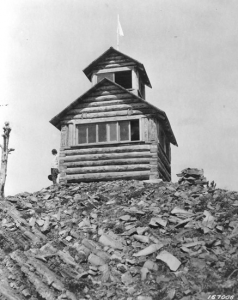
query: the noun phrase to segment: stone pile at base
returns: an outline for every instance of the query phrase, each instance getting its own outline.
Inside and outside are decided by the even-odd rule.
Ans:
[[[182,169],[181,173],[177,174],[178,178],[179,176],[180,178],[178,181],[179,184],[196,185],[208,185],[209,182],[207,180],[204,176],[204,172],[203,169],[189,168],[187,168],[183,170]]]
[[[194,185],[163,182],[120,181],[71,184],[62,185],[57,189],[45,188],[35,193],[22,193],[8,197],[0,202],[0,300],[105,300],[200,300],[207,299],[211,295],[229,295],[237,299],[238,291],[238,193],[195,183],[202,178],[203,172],[191,170],[181,172],[188,183],[193,181]]]

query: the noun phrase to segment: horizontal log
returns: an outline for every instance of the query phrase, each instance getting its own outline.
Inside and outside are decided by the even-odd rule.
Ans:
[[[98,107],[91,107],[81,108],[71,109],[69,113],[66,115],[72,115],[84,113],[94,113],[103,112],[118,111],[130,109],[136,110],[141,109],[148,108],[148,104],[144,103],[132,103],[130,104],[113,105]]]
[[[128,116],[128,110],[123,110],[121,111],[102,112],[96,113],[85,113],[84,119],[93,119],[107,117],[127,116]],[[151,114],[155,114],[156,113],[155,109],[149,109],[146,108],[138,110],[133,110],[131,111],[131,115]],[[80,114],[76,114],[78,115],[68,115],[63,117],[63,121],[67,121],[72,120],[82,119],[82,115]],[[156,116],[160,117],[159,115]]]
[[[71,182],[96,181],[100,181],[104,180],[109,181],[109,180],[126,179],[149,179],[150,171],[138,171],[132,172],[134,171],[130,172],[118,172],[98,173],[75,175],[67,175],[66,180],[67,178],[67,182]]]
[[[103,147],[91,148],[83,149],[69,150],[65,150],[64,152],[66,156],[75,155],[95,154],[112,153],[118,153],[131,152],[150,151],[150,145],[146,144],[140,145],[133,145],[133,144],[129,146],[122,146],[118,145],[114,147]]]
[[[125,92],[123,94],[122,90],[120,93],[116,94],[112,93],[109,95],[104,95],[95,97],[91,96],[89,97],[85,97],[82,102],[82,103],[102,101],[120,100],[124,99],[128,99],[128,100],[132,98],[134,99],[135,97]]]
[[[67,118],[70,120],[65,119],[60,122],[61,126],[64,125],[68,125],[71,121],[75,124],[85,124],[99,122],[104,122],[119,121],[137,119],[146,117],[149,118],[155,117],[158,118],[158,115],[154,113],[146,114],[147,113],[141,114],[143,113],[139,114],[128,115],[128,110],[126,115],[114,116],[106,116],[105,117],[106,113],[101,116],[103,117],[93,118],[89,118],[91,119],[86,118],[82,119],[82,118],[73,119],[71,118]],[[85,114],[86,116],[89,114]],[[149,139],[145,140],[148,141],[148,140]]]
[[[75,161],[84,161],[97,160],[116,159],[128,158],[147,157],[151,157],[151,154],[148,152],[130,152],[132,153],[127,152],[125,153],[119,153],[101,154],[96,154],[82,155],[66,156],[65,158],[61,158],[66,162]]]
[[[109,91],[105,90],[107,91],[103,90],[105,91],[97,91],[97,90],[94,92],[90,93],[90,96],[95,98],[96,97],[101,96],[112,95],[117,94],[121,94],[122,92],[122,90],[115,86],[114,85],[114,89],[112,89]]]
[[[116,54],[115,52],[114,54],[112,54],[102,59],[106,61],[108,60],[115,59],[119,59],[126,58],[124,56]]]
[[[109,91],[114,90],[115,90],[116,86],[115,85],[110,83],[111,82],[106,82],[105,84],[98,87],[96,87],[96,91],[95,92]],[[119,90],[120,90],[120,88],[116,88]]]
[[[110,64],[105,63],[100,65],[97,65],[95,68],[95,70],[106,69],[114,68],[118,67],[127,66],[134,66],[137,64],[135,63],[131,61],[132,62],[125,62]]]
[[[78,119],[75,121],[74,121],[76,125],[79,124],[85,124],[99,122],[108,122],[119,121],[132,120],[139,119],[140,117],[144,117],[144,115],[140,114],[142,115],[133,115],[135,116],[127,115],[126,117],[124,116],[111,117],[101,118],[97,118],[96,122],[95,119]]]
[[[103,66],[113,64],[118,64],[125,63],[129,64],[127,63],[131,64],[131,60],[127,59],[120,57],[122,58],[112,58],[106,59],[96,65],[99,66]]]
[[[120,67],[110,68],[110,70],[106,69],[103,69],[105,68],[99,70],[95,73],[96,75],[104,73],[111,73],[125,71],[130,71],[134,69],[134,66],[130,66],[131,65],[127,66],[124,66]]]
[[[121,67],[136,66],[136,63],[132,61],[126,61],[128,62],[123,62],[109,63],[105,62],[104,65],[102,62],[102,64],[97,66],[96,69],[100,69],[98,68],[102,69],[100,68],[106,69]]]
[[[151,168],[149,164],[139,164],[137,165],[122,165],[102,166],[85,167],[77,168],[67,168],[66,172],[67,176],[69,174],[83,174],[94,173],[113,172],[118,172],[133,171],[137,171],[150,170],[150,168]]]
[[[75,109],[87,108],[96,107],[100,107],[114,105],[120,105],[134,103],[141,103],[138,99],[128,98],[126,99],[121,99],[105,101],[96,101],[86,102],[86,103],[83,101],[79,103]]]
[[[70,168],[77,167],[98,166],[109,165],[116,165],[114,164],[120,165],[139,164],[149,164],[150,162],[150,157],[145,157],[147,158],[141,157],[137,157],[139,158],[134,158],[116,159],[101,160],[89,161],[84,161],[68,162],[64,162],[63,166]]]
[[[113,54],[112,54],[108,56],[107,56],[100,61],[106,61],[114,59],[114,60],[123,59],[129,59],[126,57],[115,53]]]
[[[150,142],[145,143],[145,142],[140,140],[138,141],[134,141],[116,142],[99,143],[89,144],[81,144],[83,145],[78,144],[71,146],[65,147],[62,151],[72,150],[83,149],[103,148],[114,147],[130,146],[143,145],[149,145],[152,143]]]

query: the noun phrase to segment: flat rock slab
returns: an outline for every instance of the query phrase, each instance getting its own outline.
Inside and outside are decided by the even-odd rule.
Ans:
[[[148,183],[160,183],[164,181],[161,179],[150,179],[148,180],[143,180],[143,182]]]
[[[163,261],[167,264],[172,271],[177,271],[177,270],[181,264],[181,262],[174,256],[170,253],[165,250],[161,251],[157,256],[156,259],[162,260]]]

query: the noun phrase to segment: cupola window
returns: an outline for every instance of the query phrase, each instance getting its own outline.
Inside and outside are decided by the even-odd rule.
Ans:
[[[132,87],[132,71],[128,70],[130,71],[123,71],[103,73],[98,73],[97,76],[97,83],[106,78],[114,82],[127,89],[131,89]]]
[[[115,72],[115,83],[116,83],[127,89],[133,88],[132,87],[132,72],[130,71],[122,71],[120,72]]]
[[[110,79],[108,80],[114,81],[114,73],[100,73],[98,74],[97,75],[97,82],[99,82],[105,78]]]

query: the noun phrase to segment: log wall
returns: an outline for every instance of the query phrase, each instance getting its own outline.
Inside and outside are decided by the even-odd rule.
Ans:
[[[150,175],[151,167],[150,163],[151,159],[151,153],[150,151],[151,145],[140,142],[129,145],[116,145],[109,147],[105,147],[95,146],[88,148],[69,149],[61,150],[60,159],[60,170],[61,174],[60,181],[64,182],[99,181],[104,180],[127,179],[149,179]]]
[[[125,145],[118,145],[102,147],[97,146],[81,149],[82,148],[61,150],[60,161],[61,182],[101,181],[102,180],[129,179],[151,179],[160,178],[166,181],[171,181],[171,168],[169,159],[158,142],[154,141],[149,143],[141,142]]]
[[[158,143],[157,148],[158,166],[158,170],[160,178],[164,180],[165,181],[171,181],[171,166],[170,161],[168,157],[162,148],[160,144],[161,143]]]
[[[99,62],[95,68],[95,70],[101,70],[114,68],[123,67],[132,67],[136,65],[135,62],[132,61],[124,56],[112,53],[108,56],[104,58],[101,62]]]
[[[163,121],[163,116],[160,117],[156,111],[140,100],[132,95],[111,83],[108,82],[102,86],[99,86],[91,92],[87,94],[65,115],[61,121],[61,139],[60,162],[60,182],[67,182],[96,181],[106,180],[125,179],[143,179],[162,178],[163,180],[170,181],[170,165],[163,150],[158,145],[158,137],[157,128],[158,118]],[[126,142],[126,143],[82,145],[77,144],[76,125],[84,123],[93,123],[124,120],[129,120],[132,119],[140,119],[140,141],[136,142]]]
[[[142,140],[146,141],[157,140],[156,121],[155,117],[163,119],[163,115],[159,116],[155,109],[149,107],[147,103],[141,100],[111,83],[108,82],[101,86],[87,95],[65,114],[61,121],[62,127],[62,132],[61,147],[73,146],[77,144],[75,133],[76,132],[75,128],[76,124],[97,122],[102,121],[111,121],[135,118],[141,119],[141,124]]]
[[[141,115],[151,115],[156,114],[159,119],[164,120],[164,115],[158,115],[158,113],[145,102],[142,101],[125,91],[108,82],[104,86],[98,87],[96,91],[89,95],[84,97],[84,98],[78,105],[73,108],[63,117],[62,121],[66,124],[70,121],[77,122],[77,120],[84,119],[90,120],[94,118],[96,123],[97,121],[96,119],[105,117],[105,118],[109,117]]]

